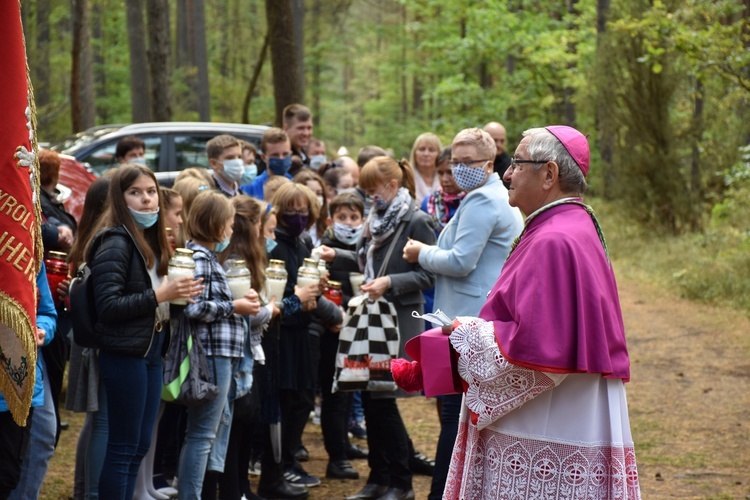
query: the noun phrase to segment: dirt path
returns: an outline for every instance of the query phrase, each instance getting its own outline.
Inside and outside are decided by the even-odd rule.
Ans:
[[[630,353],[632,381],[627,386],[631,421],[636,447],[643,499],[750,499],[750,328],[750,320],[735,311],[695,303],[678,298],[658,286],[643,284],[627,270],[620,270],[616,265]],[[71,422],[71,429],[64,433],[47,477],[41,498],[62,499],[71,496],[75,443],[82,420],[79,415],[64,414],[63,419]],[[417,449],[433,457],[439,428],[434,401],[418,397],[400,402],[404,419]],[[364,485],[368,471],[366,461],[358,460],[353,463],[363,477],[357,481],[323,481],[322,485],[311,490],[311,498],[342,498],[357,491]],[[305,466],[309,472],[324,477],[327,458],[323,448],[320,427],[310,424],[306,430],[305,441],[312,458]],[[414,483],[417,498],[424,499],[429,491],[430,477],[416,476]]]
[[[717,498],[740,499],[750,498],[750,330],[750,320],[735,311],[698,304],[671,296],[661,288],[641,285],[635,280],[621,280],[620,289],[631,360],[632,381],[628,386],[629,407],[644,498]]]

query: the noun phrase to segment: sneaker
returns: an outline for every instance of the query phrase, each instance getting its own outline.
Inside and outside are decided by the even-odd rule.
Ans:
[[[315,487],[321,484],[320,479],[316,476],[309,474],[300,467],[298,468],[287,469],[283,476],[286,481],[294,485],[301,486],[308,488]]]
[[[177,498],[178,494],[178,490],[172,487],[167,486],[167,487],[160,488],[156,490],[156,492],[166,496],[168,498]]]
[[[349,430],[349,434],[353,437],[360,439],[367,439],[367,433],[366,428],[363,422],[357,422],[350,425]]]
[[[254,476],[260,476],[261,474],[261,461],[259,460],[251,460],[249,466],[248,470],[248,474]]]
[[[321,406],[317,403],[314,408],[312,420],[313,425],[320,425],[321,423]]]
[[[415,451],[413,455],[409,459],[409,467],[414,474],[419,474],[428,476],[432,476],[434,474],[435,462],[434,460],[430,459],[421,453]]]
[[[309,461],[309,453],[307,449],[303,446],[296,451],[294,456],[297,461],[300,462],[305,462]]]

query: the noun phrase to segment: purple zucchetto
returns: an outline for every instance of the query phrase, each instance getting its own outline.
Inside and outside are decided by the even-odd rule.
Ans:
[[[560,141],[582,171],[584,176],[587,176],[590,164],[590,151],[586,136],[577,130],[571,127],[562,125],[544,127]]]

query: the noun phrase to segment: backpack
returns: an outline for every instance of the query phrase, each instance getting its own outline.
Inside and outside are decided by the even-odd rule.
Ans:
[[[88,264],[85,262],[80,265],[75,278],[71,280],[69,287],[69,296],[71,313],[70,317],[72,326],[74,342],[81,347],[92,348],[99,348],[100,344],[97,338],[95,327],[98,321],[98,317],[95,305],[93,289],[93,280],[91,276],[91,271]],[[102,238],[97,238],[89,252],[89,261],[93,256]]]

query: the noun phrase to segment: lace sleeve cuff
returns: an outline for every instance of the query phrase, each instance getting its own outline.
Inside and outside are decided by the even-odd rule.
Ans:
[[[505,359],[497,344],[493,324],[481,319],[469,317],[458,317],[461,325],[454,330],[450,337],[451,343],[458,353],[458,372],[468,385],[465,401],[469,409],[478,416],[476,424],[480,430],[530,400],[561,383],[566,376],[533,370],[512,364]]]

